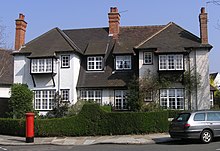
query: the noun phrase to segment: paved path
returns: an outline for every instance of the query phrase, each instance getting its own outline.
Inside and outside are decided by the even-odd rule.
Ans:
[[[42,144],[49,145],[83,145],[102,144],[149,144],[167,142],[172,140],[168,134],[166,133],[155,133],[157,134],[141,135],[123,135],[103,136],[96,136],[76,137],[35,137],[34,139],[34,143],[27,143],[25,142],[26,138],[24,137],[9,136],[5,135],[0,135],[0,145],[44,145]]]

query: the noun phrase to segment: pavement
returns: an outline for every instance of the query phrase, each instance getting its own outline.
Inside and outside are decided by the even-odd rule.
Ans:
[[[74,137],[35,137],[33,143],[25,143],[26,139],[25,137],[21,137],[4,135],[0,135],[0,145],[6,145],[10,146],[15,145],[13,146],[26,145],[85,145],[104,144],[151,144],[160,143],[172,141],[172,138],[170,138],[169,134],[165,133],[156,133],[156,134],[136,135],[123,135],[103,136],[94,136]]]

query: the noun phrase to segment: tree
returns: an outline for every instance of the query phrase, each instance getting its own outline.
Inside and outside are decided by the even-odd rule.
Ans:
[[[13,84],[11,88],[11,96],[9,102],[9,110],[10,108],[9,116],[15,118],[23,118],[25,117],[25,113],[29,112],[33,112],[34,111],[33,106],[33,96],[34,96],[32,91],[30,90],[26,84]]]

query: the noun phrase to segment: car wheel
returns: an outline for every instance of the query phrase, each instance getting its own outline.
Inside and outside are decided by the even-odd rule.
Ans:
[[[201,134],[200,138],[203,143],[210,143],[211,142],[213,138],[212,134],[210,130],[203,130]]]

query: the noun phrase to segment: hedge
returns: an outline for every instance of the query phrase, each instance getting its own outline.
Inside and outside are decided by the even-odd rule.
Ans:
[[[65,118],[43,119],[35,119],[35,136],[82,136],[105,135],[111,135],[134,134],[138,134],[158,132],[163,132],[168,130],[168,115],[167,111],[149,112],[138,113],[134,112],[111,112],[109,113],[104,111],[96,104],[87,104],[83,106],[83,107],[80,113],[76,116]],[[12,135],[25,136],[25,120],[4,119],[0,119],[0,134]]]

